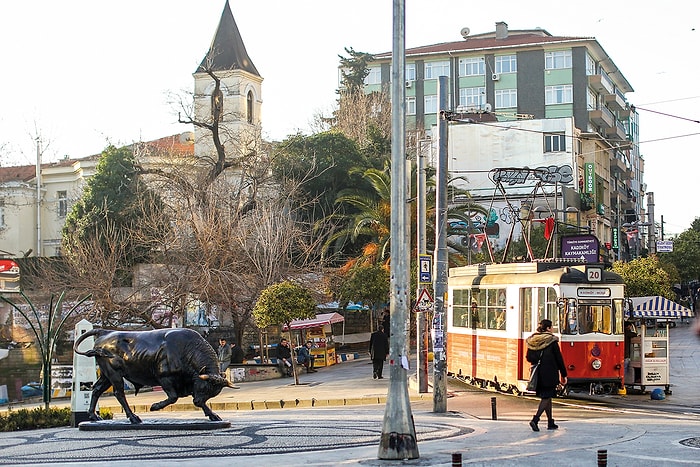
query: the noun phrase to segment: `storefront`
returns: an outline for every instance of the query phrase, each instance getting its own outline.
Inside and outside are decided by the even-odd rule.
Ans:
[[[637,337],[633,337],[631,341],[629,369],[625,375],[625,386],[632,388],[638,387],[642,392],[649,386],[663,386],[666,394],[671,394],[670,388],[669,369],[670,358],[669,331],[669,321],[677,319],[687,319],[693,316],[692,311],[672,301],[659,296],[631,297],[631,308],[628,319],[639,323]]]
[[[336,350],[334,337],[332,331],[332,324],[344,322],[344,317],[337,313],[326,313],[316,315],[316,318],[303,320],[295,320],[290,323],[290,329],[291,341],[295,348],[299,347],[309,340],[313,342],[311,353],[314,357],[314,363],[316,367],[330,366],[336,363]]]

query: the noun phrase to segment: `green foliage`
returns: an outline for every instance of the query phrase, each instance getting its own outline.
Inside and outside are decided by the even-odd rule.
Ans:
[[[121,256],[121,267],[126,271],[135,263],[146,262],[150,249],[142,239],[151,238],[166,228],[165,223],[154,230],[143,226],[142,220],[162,211],[163,205],[159,196],[146,188],[145,184],[140,182],[133,153],[129,147],[119,148],[109,146],[102,153],[94,175],[89,180],[80,199],[73,207],[66,219],[63,231],[63,246],[67,255],[71,255],[84,244],[97,239],[105,251],[110,249],[107,231],[111,226],[120,238],[116,241],[123,249]]]
[[[693,222],[691,228],[681,233],[673,242],[673,252],[669,253],[662,253],[664,260],[672,264],[676,267],[680,277],[680,281],[687,283],[691,281],[700,279],[700,217]]]
[[[348,272],[344,280],[342,281],[338,291],[338,296],[341,303],[346,304],[350,301],[357,302],[361,302],[366,305],[371,305],[375,308],[389,301],[390,277],[389,271],[383,265],[365,265],[367,266],[357,267]]]
[[[296,135],[289,138],[277,147],[273,160],[272,171],[277,180],[292,180],[301,183],[303,202],[315,200],[318,209],[326,215],[332,211],[336,197],[341,190],[363,185],[362,176],[352,170],[356,167],[370,167],[370,162],[359,150],[356,143],[340,132],[329,131],[310,136]],[[310,216],[314,219],[318,216]]]
[[[368,53],[355,51],[353,47],[347,48],[346,46],[345,51],[349,56],[345,57],[339,54],[341,71],[341,85],[347,93],[362,92],[364,88],[364,81],[369,73],[368,66],[374,59],[372,54]]]
[[[657,256],[651,256],[644,258],[638,258],[629,262],[616,261],[613,265],[613,271],[621,275],[625,281],[626,287],[626,296],[631,297],[651,296],[658,295],[670,299],[675,299],[675,295],[671,287],[671,282],[669,274],[662,266]]]
[[[309,290],[291,281],[285,281],[285,282],[274,284],[263,290],[258,299],[253,310],[253,316],[259,328],[264,328],[272,325],[287,324],[296,319],[306,319],[315,317],[316,305],[315,301]]]
[[[47,409],[43,408],[13,410],[9,410],[6,414],[0,414],[0,432],[10,432],[23,430],[62,427],[70,426],[71,409],[66,407],[62,408],[54,408]],[[113,418],[113,414],[107,409],[100,409],[100,417],[105,420]]]

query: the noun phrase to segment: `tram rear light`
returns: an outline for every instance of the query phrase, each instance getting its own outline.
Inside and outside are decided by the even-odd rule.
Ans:
[[[598,370],[601,368],[602,364],[601,360],[597,359],[594,359],[591,363],[592,367],[594,370]]]

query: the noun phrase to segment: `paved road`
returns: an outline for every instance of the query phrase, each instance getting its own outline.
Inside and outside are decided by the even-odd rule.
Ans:
[[[252,465],[317,466],[362,465],[376,466],[391,465],[450,466],[453,454],[462,454],[463,465],[554,465],[591,466],[596,462],[599,451],[606,450],[609,465],[669,466],[700,465],[700,415],[691,411],[699,406],[697,393],[700,381],[700,342],[686,327],[671,329],[671,379],[673,394],[663,401],[652,401],[649,396],[607,396],[634,405],[630,408],[609,407],[596,400],[574,406],[570,400],[558,400],[554,410],[560,430],[532,433],[527,424],[537,404],[536,399],[481,392],[456,383],[449,385],[448,413],[438,414],[432,412],[432,393],[421,396],[411,390],[412,410],[418,442],[419,458],[400,462],[377,459],[389,379],[373,380],[368,358],[347,362],[301,377],[302,386],[294,386],[289,379],[240,384],[241,390],[226,390],[212,402],[214,409],[232,424],[230,428],[207,431],[146,431],[90,432],[66,428],[0,434],[0,465],[94,465],[108,462],[112,465]],[[203,414],[190,410],[191,398],[181,401],[173,412],[146,412],[145,407],[163,395],[153,392],[129,398],[145,422],[203,420]],[[496,402],[497,420],[492,420],[492,397]],[[117,414],[118,423],[126,423],[122,414]],[[110,405],[110,398],[105,398],[101,405]]]

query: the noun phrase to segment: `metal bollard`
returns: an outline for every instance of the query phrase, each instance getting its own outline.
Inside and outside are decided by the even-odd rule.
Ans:
[[[492,420],[497,420],[496,401],[496,397],[491,397],[491,412]]]
[[[607,465],[607,450],[602,449],[597,451],[597,463],[598,467],[606,467]]]
[[[462,467],[462,454],[460,453],[453,453],[452,456],[452,467]]]

